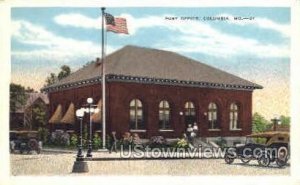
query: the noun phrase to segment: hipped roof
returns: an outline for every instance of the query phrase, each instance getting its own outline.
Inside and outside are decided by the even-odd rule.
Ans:
[[[249,88],[250,90],[263,88],[261,86],[231,74],[195,60],[186,57],[173,52],[155,49],[133,46],[126,46],[105,57],[105,75],[117,75],[135,77],[143,77],[161,79],[166,79],[191,82],[200,82],[216,84],[221,84],[220,88],[226,85]],[[100,65],[94,62],[82,68],[56,83],[49,86],[43,89],[45,91],[56,91],[60,88],[68,86],[72,88],[77,82],[81,82],[92,79],[99,79],[101,76],[101,63]]]

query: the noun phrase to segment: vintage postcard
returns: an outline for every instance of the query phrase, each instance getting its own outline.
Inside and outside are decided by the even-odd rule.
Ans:
[[[155,5],[135,6],[112,6],[108,3],[97,6],[21,6],[12,3],[6,6],[8,25],[10,69],[10,78],[6,88],[9,101],[7,112],[6,141],[9,176],[15,184],[19,177],[32,177],[43,176],[50,179],[54,176],[73,178],[95,176],[142,176],[198,178],[217,176],[242,176],[249,180],[254,176],[276,183],[284,181],[289,184],[297,184],[297,177],[293,167],[299,160],[296,155],[291,155],[299,143],[291,142],[292,129],[296,128],[293,115],[295,111],[291,102],[292,92],[294,82],[292,72],[293,12],[297,11],[289,4],[274,6],[196,6],[159,6]]]

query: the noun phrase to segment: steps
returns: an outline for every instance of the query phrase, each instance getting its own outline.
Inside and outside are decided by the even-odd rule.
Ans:
[[[195,138],[193,143],[193,147],[199,147],[201,146],[203,148],[217,148],[219,147],[215,142],[211,141],[207,141],[207,139],[206,138],[202,138],[198,137],[200,138]]]

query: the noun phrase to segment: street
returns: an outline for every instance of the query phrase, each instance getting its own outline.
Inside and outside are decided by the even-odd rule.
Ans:
[[[10,154],[11,168],[11,175],[15,176],[22,175],[98,175],[290,175],[290,166],[283,168],[278,168],[273,164],[267,168],[258,166],[256,161],[252,161],[248,164],[243,164],[238,160],[234,161],[234,163],[230,165],[226,164],[223,159],[196,159],[174,160],[141,160],[133,161],[135,160],[115,161],[92,161],[88,162],[89,172],[81,174],[75,174],[71,173],[74,160],[75,160],[75,153],[66,154],[52,153],[37,154],[30,155]],[[114,156],[119,154],[110,154]]]

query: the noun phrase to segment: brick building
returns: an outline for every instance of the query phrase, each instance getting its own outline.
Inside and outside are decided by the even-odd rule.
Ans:
[[[199,128],[199,136],[211,138],[222,137],[234,140],[251,133],[252,127],[252,96],[253,90],[263,88],[258,85],[228,73],[173,52],[126,45],[125,47],[107,56],[105,60],[106,86],[106,113],[107,133],[114,130],[119,136],[123,133],[129,131],[146,138],[161,135],[168,138],[180,137],[185,130],[188,124],[196,122]],[[75,110],[83,105],[88,97],[92,97],[97,104],[101,105],[101,63],[94,62],[82,68],[57,83],[42,89],[48,93],[50,104],[49,108],[51,117],[49,123],[53,130],[60,125],[69,124],[68,128],[78,130],[78,123],[75,118]],[[94,130],[101,130],[101,117],[94,115]]]

